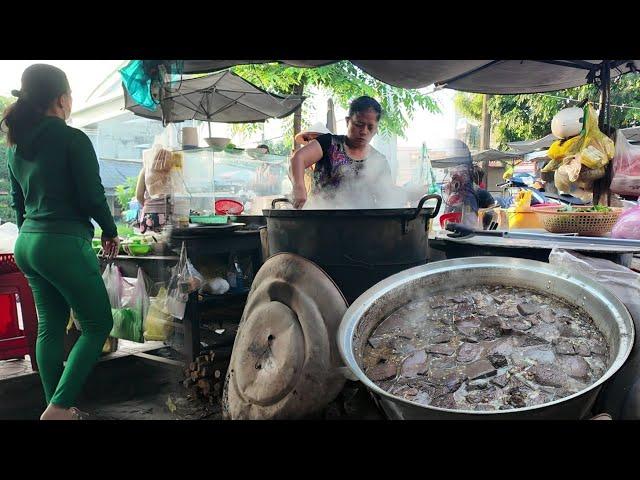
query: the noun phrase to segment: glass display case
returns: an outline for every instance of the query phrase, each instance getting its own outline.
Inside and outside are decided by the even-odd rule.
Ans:
[[[182,174],[184,186],[184,195],[189,198],[191,210],[204,211],[212,211],[216,199],[229,198],[239,201],[246,206],[256,197],[279,196],[290,193],[291,183],[288,177],[289,158],[285,156],[265,154],[249,154],[244,150],[237,149],[235,153],[227,150],[217,151],[213,148],[208,147],[178,151],[182,156]]]

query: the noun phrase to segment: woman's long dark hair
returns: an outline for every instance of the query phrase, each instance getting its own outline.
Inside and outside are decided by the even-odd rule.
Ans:
[[[34,64],[27,68],[23,73],[21,81],[21,90],[10,92],[19,99],[7,108],[0,123],[0,128],[4,129],[6,124],[7,139],[10,146],[18,145],[25,139],[28,132],[40,122],[53,102],[62,95],[70,92],[70,87],[65,73],[57,67],[45,64]]]

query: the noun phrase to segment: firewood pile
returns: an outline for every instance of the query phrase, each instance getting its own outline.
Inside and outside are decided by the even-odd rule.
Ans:
[[[212,351],[197,357],[195,361],[190,363],[189,368],[185,369],[185,379],[183,382],[184,387],[190,391],[192,398],[201,400],[212,405],[218,403],[221,397],[226,369],[227,366],[219,362],[215,362],[215,353]]]

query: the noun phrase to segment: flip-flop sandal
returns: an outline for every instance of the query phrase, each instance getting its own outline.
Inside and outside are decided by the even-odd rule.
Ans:
[[[75,407],[72,407],[68,410],[70,410],[74,417],[74,420],[89,420],[90,415],[85,412],[80,411],[80,410]]]
[[[589,419],[590,420],[613,420],[611,416],[612,415],[610,415],[606,413],[601,413]]]

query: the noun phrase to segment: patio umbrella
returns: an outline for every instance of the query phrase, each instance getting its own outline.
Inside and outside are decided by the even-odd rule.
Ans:
[[[512,149],[522,153],[529,153],[539,149],[548,149],[554,141],[559,139],[552,134],[549,134],[544,137],[540,139],[510,142],[506,144]]]
[[[559,139],[552,134],[549,134],[541,139],[510,142],[506,144],[512,149],[522,153],[529,153],[541,149],[548,149],[554,141]],[[632,143],[640,142],[640,127],[628,127],[620,130],[628,141]]]
[[[200,120],[210,122],[233,123],[249,123],[262,122],[270,118],[282,118],[291,114],[301,106],[304,96],[282,96],[269,93],[229,71],[225,71],[206,76],[167,83],[162,86],[160,94],[160,107],[153,111],[136,103],[123,85],[125,100],[125,108],[142,117],[161,120],[166,124],[182,122],[188,120]]]

